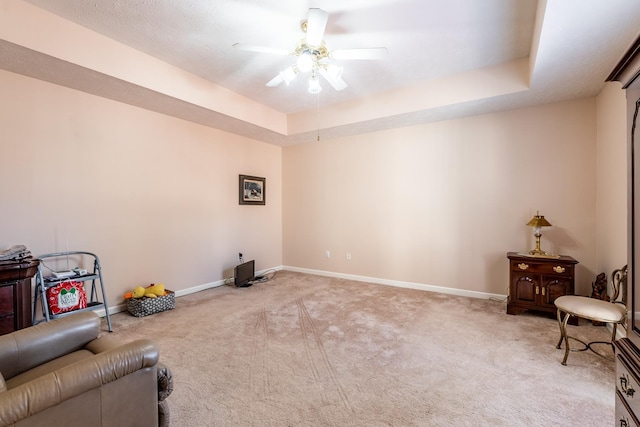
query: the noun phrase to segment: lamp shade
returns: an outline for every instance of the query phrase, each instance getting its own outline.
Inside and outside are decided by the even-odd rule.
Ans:
[[[314,94],[316,94],[322,91],[322,88],[319,81],[318,77],[314,71],[309,81],[308,92]]]
[[[543,215],[539,215],[538,211],[537,214],[526,224],[527,226],[540,227],[550,226],[553,224],[551,224],[545,219]]]

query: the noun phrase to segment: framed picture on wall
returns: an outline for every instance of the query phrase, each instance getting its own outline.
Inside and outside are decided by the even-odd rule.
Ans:
[[[266,178],[244,175],[239,175],[239,205],[266,205]]]

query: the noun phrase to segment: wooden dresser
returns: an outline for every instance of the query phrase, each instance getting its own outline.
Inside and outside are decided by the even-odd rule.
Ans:
[[[12,332],[32,325],[32,321],[31,297],[32,277],[36,274],[39,260],[24,260],[26,261],[9,264],[0,265],[0,335]]]
[[[616,376],[615,399],[615,415],[614,426],[640,426],[640,282],[640,117],[640,54],[640,38],[638,38],[623,57],[609,76],[606,81],[619,81],[626,92],[626,102],[628,158],[627,164],[628,178],[628,204],[628,234],[627,313],[626,338],[615,341]]]
[[[615,400],[616,410],[616,420],[615,425],[624,426],[636,426],[640,425],[637,416],[640,415],[640,394],[635,394],[640,392],[640,378],[638,369],[640,366],[640,355],[636,346],[633,345],[629,339],[622,339],[615,342],[616,356],[616,396]]]
[[[509,261],[509,295],[507,305],[507,313],[514,315],[528,310],[545,312],[556,315],[555,299],[561,296],[574,294],[575,278],[575,265],[579,262],[569,256],[561,256],[557,258],[547,258],[528,256],[510,251],[507,255]]]

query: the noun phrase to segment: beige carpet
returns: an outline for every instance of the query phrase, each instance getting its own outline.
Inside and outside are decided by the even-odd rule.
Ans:
[[[176,299],[177,309],[139,319],[122,312],[112,316],[114,334],[128,341],[142,336],[154,339],[160,348],[162,361],[172,369],[175,389],[169,398],[173,426],[190,427],[215,426],[446,426],[605,426],[614,423],[615,364],[588,351],[570,354],[567,367],[560,364],[564,352],[555,348],[558,337],[557,321],[547,317],[527,314],[516,316],[505,315],[505,303],[281,271],[269,282],[239,289],[223,286]],[[571,332],[590,339],[608,339],[607,329],[583,322]]]

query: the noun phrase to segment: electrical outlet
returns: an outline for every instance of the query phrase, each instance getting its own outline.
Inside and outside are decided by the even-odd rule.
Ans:
[[[330,252],[328,249],[325,253],[326,258],[330,258]]]
[[[238,257],[239,261],[242,261],[243,255],[240,251],[238,254]]]
[[[347,252],[346,257],[347,260],[351,260],[351,253],[349,252]]]

